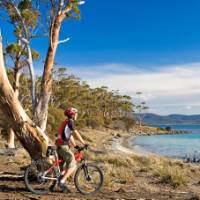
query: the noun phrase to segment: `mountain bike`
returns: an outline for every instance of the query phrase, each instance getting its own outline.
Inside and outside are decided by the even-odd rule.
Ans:
[[[26,168],[24,176],[25,180],[25,184],[28,190],[36,194],[46,194],[52,191],[54,191],[57,184],[65,168],[65,162],[64,162],[58,158],[57,147],[55,146],[49,146],[47,150],[47,158],[34,161]],[[80,164],[75,173],[74,178],[74,183],[76,188],[81,194],[86,195],[92,195],[99,191],[103,183],[104,178],[102,170],[95,164],[86,162],[86,158],[84,152],[87,149],[81,148],[74,153],[76,161],[80,163]],[[50,164],[49,158],[53,156],[55,160]]]

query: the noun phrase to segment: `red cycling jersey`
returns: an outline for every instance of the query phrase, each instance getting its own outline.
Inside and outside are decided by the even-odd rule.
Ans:
[[[74,120],[70,119],[66,120],[64,120],[60,125],[58,131],[58,137],[56,141],[56,145],[59,145],[68,144],[68,142],[71,136],[73,130],[74,131],[75,129]]]

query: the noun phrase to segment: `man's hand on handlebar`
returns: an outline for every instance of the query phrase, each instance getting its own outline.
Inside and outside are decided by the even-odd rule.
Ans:
[[[86,144],[84,145],[84,149],[86,149],[87,150],[89,146],[90,145]]]
[[[85,149],[87,150],[89,146],[90,145],[86,144],[82,147],[81,147],[77,145],[74,147],[77,151],[81,151]]]

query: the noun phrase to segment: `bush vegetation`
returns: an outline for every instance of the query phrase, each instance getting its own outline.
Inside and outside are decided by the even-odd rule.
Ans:
[[[87,127],[95,129],[104,127],[111,128],[117,128],[121,129],[128,130],[132,127],[134,123],[133,114],[133,107],[132,98],[126,95],[120,95],[118,91],[111,91],[106,87],[104,86],[96,88],[91,88],[87,83],[72,75],[67,74],[66,68],[55,68],[54,75],[53,90],[49,106],[49,110],[47,130],[48,133],[53,136],[57,133],[57,128],[59,124],[65,117],[63,112],[66,107],[76,107],[79,111],[79,119],[77,122],[77,127],[82,128]],[[31,110],[32,108],[29,87],[30,89],[30,83],[29,79],[27,75],[23,74],[20,80],[20,94],[19,98],[23,106],[31,117]],[[39,93],[40,87],[41,77],[38,77],[36,84],[36,92]],[[13,77],[14,71],[10,69],[8,71],[9,78],[12,84],[14,79]],[[121,127],[117,125],[122,123]]]

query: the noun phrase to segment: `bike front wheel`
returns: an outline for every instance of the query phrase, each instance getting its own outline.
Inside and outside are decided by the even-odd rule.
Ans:
[[[41,160],[34,162],[26,168],[24,176],[25,180],[25,184],[29,191],[36,194],[46,194],[51,191],[50,190],[53,184],[54,185],[56,181],[57,180],[54,180],[56,176],[56,173],[54,169],[51,169],[51,171],[47,173],[46,172],[49,168],[51,165],[45,161]]]
[[[92,164],[82,164],[77,170],[75,174],[74,179],[75,185],[77,189],[81,194],[88,195],[92,195],[99,191],[103,183],[103,173],[101,169],[96,165]]]

